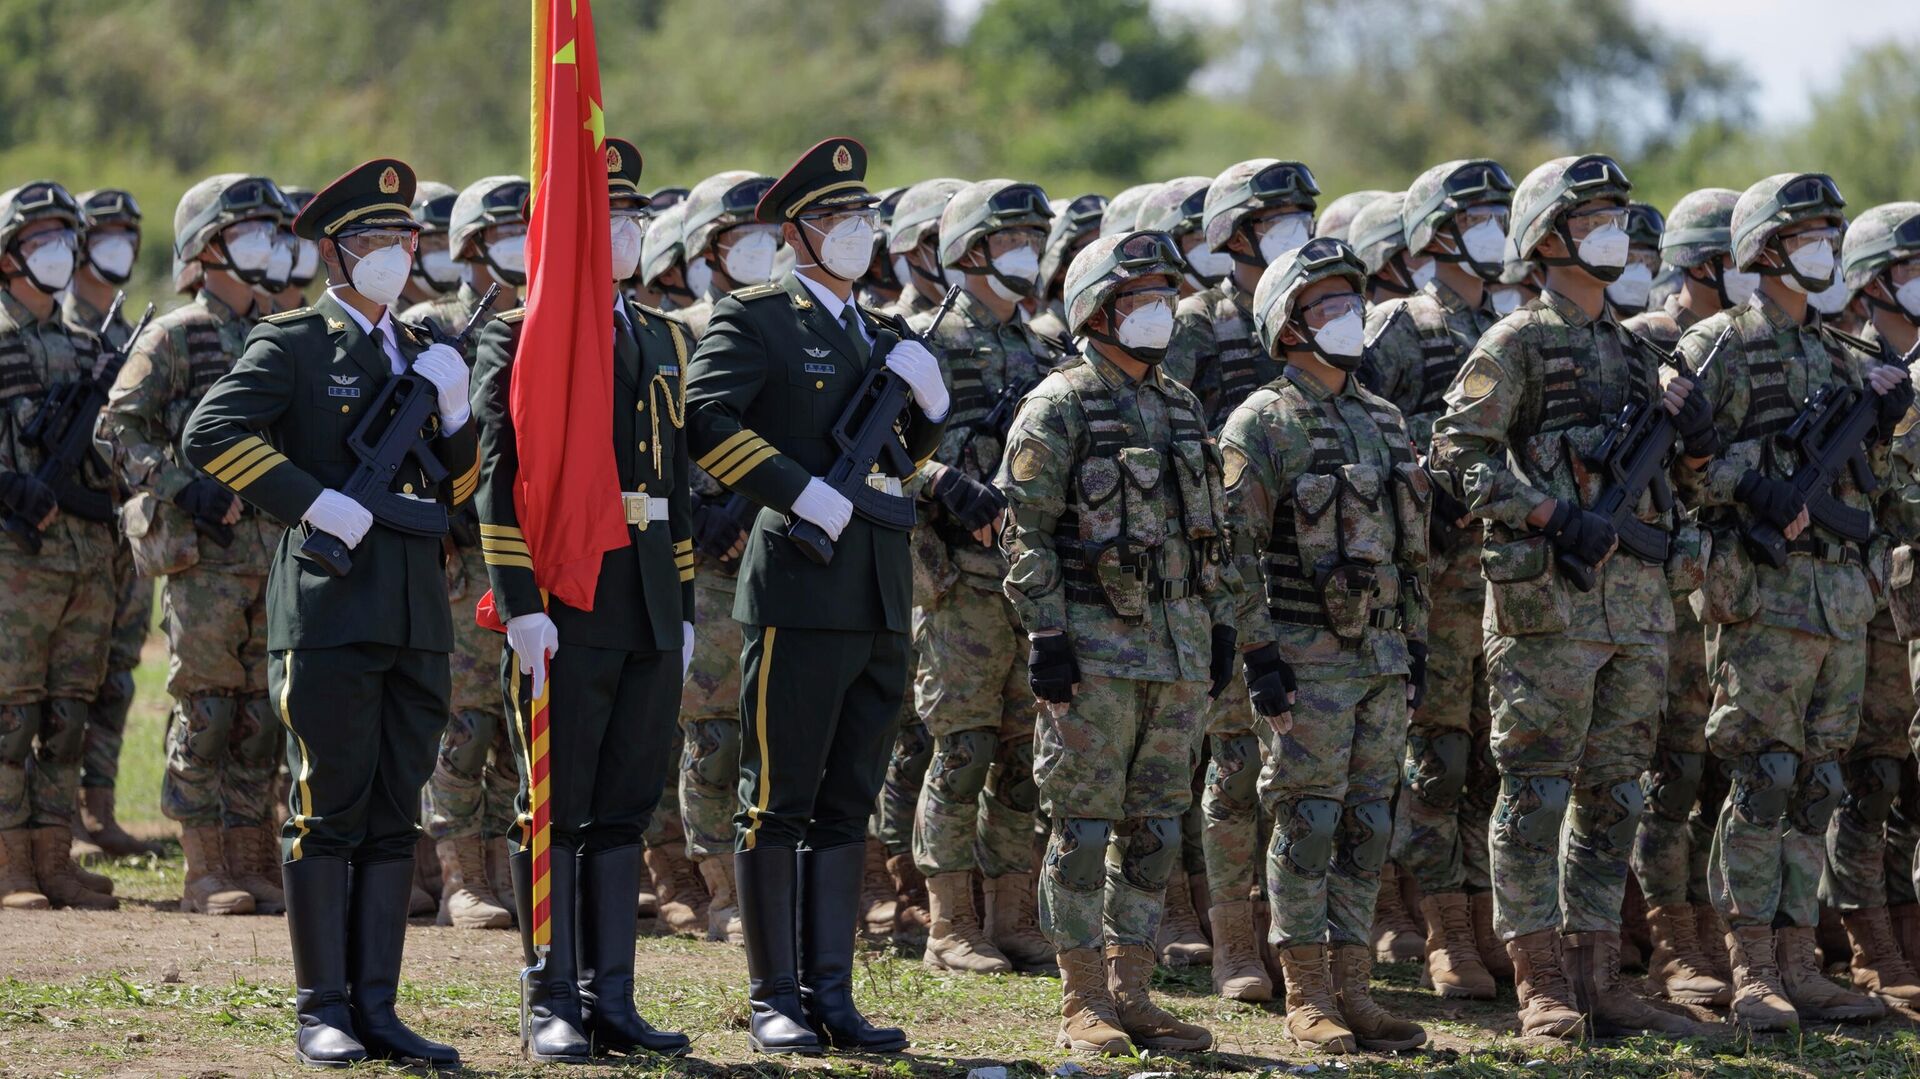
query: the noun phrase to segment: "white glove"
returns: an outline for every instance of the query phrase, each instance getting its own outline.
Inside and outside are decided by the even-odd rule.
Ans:
[[[438,407],[443,434],[452,434],[466,424],[471,414],[469,398],[469,371],[461,354],[448,344],[435,343],[419,354],[413,363],[413,371],[431,382],[437,391]]]
[[[544,691],[546,680],[548,659],[558,651],[557,628],[546,613],[537,612],[510,618],[506,624],[506,632],[509,646],[515,656],[519,673],[531,675],[533,696],[538,699]]]
[[[949,407],[949,394],[944,382],[937,359],[918,341],[902,340],[891,349],[886,357],[885,366],[908,384],[916,401],[929,418],[937,421],[945,417]]]
[[[683,662],[683,683],[688,673],[695,646],[695,632],[693,622],[683,622],[683,646],[682,650]]]
[[[351,550],[362,542],[373,523],[373,515],[358,502],[333,489],[324,489],[302,514],[301,521],[338,538]]]
[[[837,541],[852,516],[852,503],[844,496],[816,476],[794,501],[791,507],[793,514],[816,525],[825,531],[830,538]]]

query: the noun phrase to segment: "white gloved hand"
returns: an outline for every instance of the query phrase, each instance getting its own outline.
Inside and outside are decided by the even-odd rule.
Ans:
[[[537,700],[545,690],[548,661],[558,650],[557,628],[546,613],[537,612],[510,618],[506,624],[506,632],[509,646],[515,656],[519,672],[531,676],[533,697]]]
[[[941,373],[938,360],[918,341],[902,340],[889,351],[884,365],[905,381],[911,389],[916,401],[929,418],[937,421],[944,418],[949,408],[949,394]]]
[[[448,344],[436,343],[419,354],[413,363],[413,371],[431,382],[436,390],[443,434],[452,434],[465,425],[471,414],[469,395],[469,371],[461,354]]]
[[[852,503],[844,496],[816,476],[794,501],[791,507],[793,514],[818,526],[828,534],[829,538],[837,541],[852,516]]]
[[[373,523],[372,514],[358,502],[333,489],[324,489],[303,513],[301,519],[304,523],[338,538],[351,550],[361,544]]]
[[[695,648],[695,630],[692,622],[683,622],[683,646],[682,650],[683,662],[683,683],[688,673]]]

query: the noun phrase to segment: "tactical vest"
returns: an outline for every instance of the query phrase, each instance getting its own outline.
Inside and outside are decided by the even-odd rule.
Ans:
[[[55,387],[91,371],[98,358],[98,340],[89,334],[70,331],[67,336],[75,353],[71,368],[49,369],[50,360],[10,319],[0,316],[0,409],[6,413],[15,469],[29,471],[41,464],[39,451],[28,447],[20,436],[39,409],[43,397]],[[90,478],[100,471],[90,456],[84,472]]]
[[[1225,561],[1226,503],[1220,456],[1191,400],[1169,400],[1170,451],[1138,445],[1090,361],[1081,360],[1060,368],[1075,408],[1085,419],[1089,444],[1070,477],[1070,506],[1055,526],[1054,543],[1062,574],[1063,593],[1070,602],[1104,605],[1125,622],[1141,622],[1151,604],[1185,598],[1216,587]]]
[[[1422,297],[1417,297],[1405,306],[1414,321],[1416,335],[1420,345],[1421,362],[1418,391],[1412,408],[1404,411],[1414,416],[1437,415],[1446,411],[1445,393],[1473,347],[1474,341],[1463,341],[1455,334],[1446,310],[1435,301],[1417,302]]]

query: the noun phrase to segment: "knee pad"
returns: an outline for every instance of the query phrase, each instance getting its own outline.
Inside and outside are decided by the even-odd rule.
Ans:
[[[1776,826],[1787,813],[1789,800],[1795,788],[1801,755],[1790,751],[1757,753],[1732,771],[1729,797],[1741,818],[1751,826]]]
[[[986,730],[969,730],[935,737],[934,757],[929,769],[927,783],[950,804],[964,804],[972,802],[984,788],[988,772],[992,765],[999,745],[997,732]]]
[[[496,721],[494,717],[478,711],[467,710],[457,713],[452,719],[443,738],[442,758],[451,771],[464,777],[476,777],[483,770],[492,741]]]
[[[1706,758],[1705,753],[1659,750],[1656,755],[1653,766],[1645,775],[1642,795],[1644,803],[1663,819],[1678,822],[1686,821],[1699,796],[1705,772]]]
[[[1571,780],[1561,776],[1527,776],[1503,775],[1495,827],[1513,843],[1539,852],[1558,853],[1560,827],[1565,817],[1571,790]]]
[[[1059,820],[1054,823],[1054,837],[1046,860],[1048,872],[1067,889],[1078,892],[1095,892],[1104,887],[1107,848],[1112,837],[1113,821],[1076,818]]]
[[[1583,789],[1573,800],[1572,836],[1574,841],[1587,849],[1624,856],[1631,849],[1639,820],[1645,805],[1644,794],[1640,782],[1633,778]]]
[[[88,703],[71,699],[54,699],[45,705],[42,735],[42,752],[51,763],[75,764],[80,762],[84,751],[85,733],[91,707]]]
[[[1285,820],[1276,822],[1275,841],[1283,858],[1296,873],[1309,878],[1318,878],[1324,875],[1331,862],[1334,841],[1343,807],[1340,802],[1329,799],[1308,797],[1296,800],[1287,810]]]
[[[1038,806],[1038,791],[1033,772],[1033,744],[1031,738],[1020,738],[1003,743],[987,781],[987,792],[990,797],[1017,813],[1032,814]]]
[[[257,767],[269,765],[278,759],[282,752],[284,728],[264,694],[246,698],[236,715],[234,745],[235,756],[244,763]]]
[[[1409,789],[1424,804],[1443,809],[1456,808],[1466,782],[1472,743],[1471,735],[1465,731],[1441,728],[1412,729],[1409,734],[1406,764],[1406,781]]]
[[[692,777],[696,786],[703,790],[730,791],[738,781],[738,746],[741,725],[734,720],[710,719],[691,722],[685,736],[682,766]]]
[[[1796,830],[1808,835],[1824,835],[1832,816],[1846,793],[1842,769],[1838,761],[1828,760],[1805,766],[1793,790],[1788,809],[1789,822]]]
[[[1145,892],[1157,892],[1165,887],[1182,849],[1178,818],[1141,818],[1123,822],[1121,829],[1127,840],[1120,866],[1121,875],[1130,886]]]
[[[1387,859],[1392,837],[1393,822],[1389,801],[1382,799],[1346,806],[1340,838],[1339,863],[1344,873],[1351,876],[1373,877],[1378,875]]]
[[[1842,800],[1841,809],[1846,815],[1850,824],[1862,829],[1873,830],[1884,824],[1889,818],[1902,782],[1902,761],[1887,757],[1869,757],[1849,761],[1846,766],[1846,793]]]
[[[223,759],[228,745],[234,720],[238,710],[238,701],[232,697],[218,696],[202,696],[189,699],[183,706],[184,714],[181,718],[186,725],[185,746],[192,757],[204,761],[217,761]]]
[[[45,706],[40,703],[0,706],[0,764],[18,766],[24,764],[32,749],[32,744],[40,729]]]
[[[924,723],[916,720],[903,725],[897,735],[889,766],[894,769],[923,770],[931,758],[932,739]]]
[[[135,693],[135,685],[132,672],[125,670],[112,671],[103,683],[95,702],[96,707],[105,708],[131,701]]]
[[[1205,782],[1213,794],[1214,814],[1218,814],[1222,809],[1251,811],[1256,804],[1258,779],[1260,768],[1260,751],[1258,738],[1249,733],[1211,739],[1212,751]]]

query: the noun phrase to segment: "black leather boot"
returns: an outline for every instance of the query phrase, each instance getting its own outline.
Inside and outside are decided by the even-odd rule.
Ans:
[[[788,848],[760,848],[735,854],[736,885],[744,934],[749,976],[750,1019],[749,1046],[755,1052],[817,1055],[825,1051],[821,1040],[807,1024],[800,996],[797,975],[798,954],[795,934],[797,919],[796,852]]]
[[[370,1058],[422,1063],[441,1070],[458,1067],[460,1059],[456,1049],[418,1036],[398,1019],[395,1008],[407,926],[407,914],[415,867],[412,858],[355,865],[348,919],[348,970],[354,1027]]]
[[[291,938],[298,1024],[296,1055],[300,1063],[316,1067],[345,1067],[368,1058],[367,1050],[354,1033],[347,992],[347,909],[349,893],[349,865],[343,858],[310,857],[282,864],[287,926]]]
[[[680,1032],[657,1030],[638,1014],[634,1002],[634,974],[637,927],[636,896],[642,871],[642,848],[637,845],[581,854],[580,979],[582,1010],[588,1036],[595,1052],[645,1052],[678,1056],[690,1051],[690,1040]]]
[[[821,850],[803,849],[797,853],[801,883],[801,997],[808,1022],[834,1049],[874,1052],[899,1052],[909,1043],[902,1029],[873,1027],[858,1010],[851,993],[852,971],[865,861],[865,843],[859,842]]]
[[[549,924],[551,946],[544,960],[535,955],[531,938],[533,921],[532,857],[530,849],[509,855],[524,956],[530,969],[523,984],[523,1021],[521,1034],[523,1054],[533,1061],[551,1063],[589,1063],[591,1053],[576,984],[577,958],[576,931],[578,858],[571,850],[555,849],[550,852],[549,894],[550,904]]]

